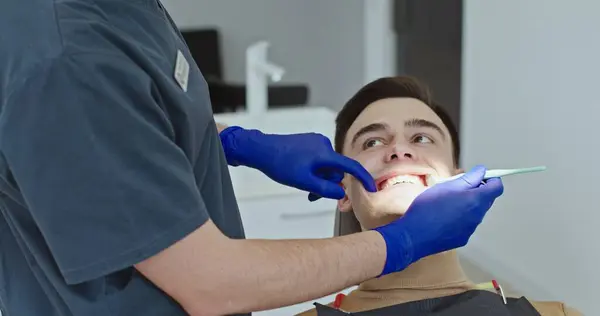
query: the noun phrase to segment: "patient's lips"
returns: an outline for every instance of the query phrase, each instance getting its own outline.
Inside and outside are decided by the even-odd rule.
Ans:
[[[379,191],[385,190],[391,187],[401,184],[415,185],[422,186],[426,186],[425,179],[425,174],[393,174],[391,175],[385,176],[378,179],[376,183]]]

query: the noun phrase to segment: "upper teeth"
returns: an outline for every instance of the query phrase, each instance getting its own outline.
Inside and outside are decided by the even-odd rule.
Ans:
[[[402,176],[397,176],[389,179],[384,182],[381,189],[385,189],[396,184],[401,183],[405,183],[414,184],[421,183],[419,178],[417,176],[413,176],[401,175]]]

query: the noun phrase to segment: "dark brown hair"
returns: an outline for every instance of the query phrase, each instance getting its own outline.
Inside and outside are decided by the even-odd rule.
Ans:
[[[407,76],[399,76],[395,77],[384,77],[371,82],[359,90],[344,106],[338,114],[336,119],[335,144],[335,150],[341,154],[343,150],[343,145],[350,127],[363,110],[373,103],[380,100],[388,98],[400,98],[404,97],[418,99],[430,107],[442,121],[449,131],[452,142],[453,150],[453,156],[455,167],[459,166],[458,165],[460,154],[460,142],[457,129],[447,112],[438,104],[433,101],[429,88],[424,85],[414,78]]]

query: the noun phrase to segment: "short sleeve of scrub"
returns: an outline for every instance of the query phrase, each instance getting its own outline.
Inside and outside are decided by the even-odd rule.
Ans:
[[[208,220],[208,213],[196,185],[191,162],[176,143],[176,133],[157,99],[159,95],[150,77],[134,63],[122,56],[85,53],[59,56],[30,74],[17,89],[10,92],[11,106],[3,112],[4,135],[0,135],[5,157],[28,207],[67,283],[74,284],[87,281],[131,266],[161,251],[196,229]]]

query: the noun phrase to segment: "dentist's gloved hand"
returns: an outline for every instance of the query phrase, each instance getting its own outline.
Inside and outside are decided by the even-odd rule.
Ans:
[[[340,184],[345,173],[351,174],[362,183],[367,191],[372,192],[376,191],[375,183],[372,177],[361,164],[354,160],[335,152],[329,139],[322,135],[314,133],[283,135],[265,134],[257,130],[247,130],[237,126],[229,126],[220,133],[221,140],[229,166],[236,166],[241,165],[257,169],[278,183],[309,192],[309,200],[313,201],[321,197],[336,199],[341,199],[346,195]]]
[[[486,169],[482,166],[478,166],[459,178],[451,181],[435,185],[421,193],[413,202],[403,217],[387,225],[374,229],[382,235],[386,243],[387,257],[382,275],[403,270],[409,265],[424,257],[464,246],[479,225],[494,202],[503,192],[503,184],[499,178],[493,178],[482,183]]]

